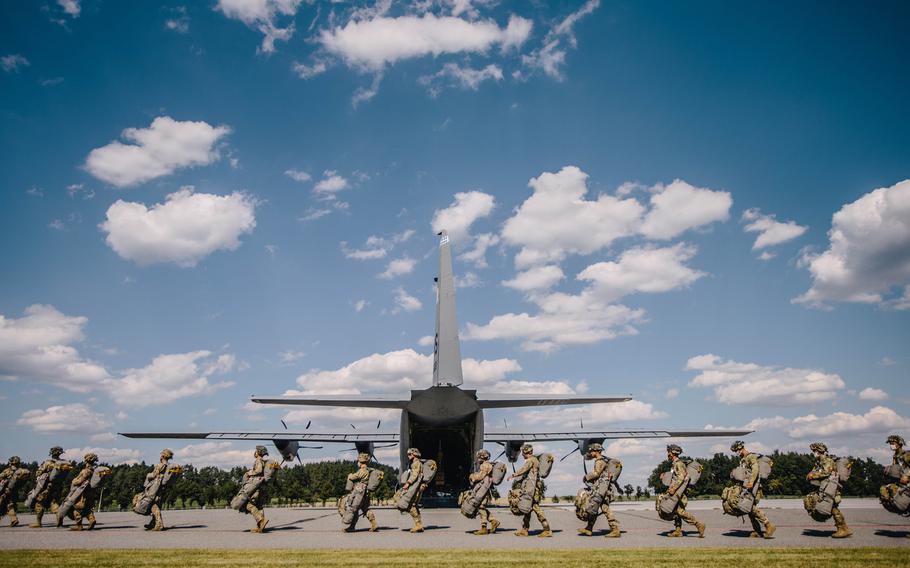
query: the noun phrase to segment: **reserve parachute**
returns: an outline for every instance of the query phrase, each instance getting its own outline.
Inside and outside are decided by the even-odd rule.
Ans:
[[[56,491],[56,487],[63,479],[68,471],[74,468],[70,462],[63,460],[54,460],[55,464],[49,471],[42,474],[37,477],[35,486],[28,494],[25,501],[25,507],[30,509],[34,507],[35,502],[40,494],[46,490]]]
[[[89,479],[78,486],[72,487],[65,500],[59,507],[56,514],[59,524],[65,517],[70,516],[74,507],[87,491],[99,491],[104,480],[111,472],[111,468],[104,466],[98,466],[94,468],[92,475]]]
[[[672,496],[667,493],[659,494],[656,499],[655,506],[657,512],[661,519],[666,520],[673,520],[677,508],[681,499],[688,487],[697,483],[701,476],[703,471],[703,466],[698,462],[694,460],[684,461],[686,467],[687,477],[680,485]],[[661,481],[665,486],[670,487],[673,482],[673,469],[660,476]]]
[[[280,468],[279,462],[270,459],[266,464],[262,476],[249,476],[248,473],[244,473],[240,490],[230,503],[231,508],[238,511],[245,512],[245,508],[254,494],[266,485],[270,481],[273,476],[275,471]]]
[[[818,488],[818,490],[804,497],[804,507],[809,515],[816,521],[824,522],[831,518],[833,508],[839,501],[837,495],[842,483],[849,478],[852,468],[852,460],[845,458],[835,458],[835,474],[820,480],[811,480],[810,483]]]
[[[178,465],[171,465],[154,479],[146,481],[142,492],[135,495],[132,502],[132,511],[140,515],[147,516],[151,514],[151,507],[159,497],[163,498],[164,494],[180,477],[183,471],[182,467]]]
[[[614,487],[618,487],[617,480],[622,470],[622,461],[604,456],[607,466],[603,474],[593,482],[587,483],[577,494],[575,498],[575,510],[577,518],[582,521],[588,522],[602,513],[601,508],[604,503],[609,504],[614,499]]]
[[[462,492],[459,497],[459,505],[462,514],[468,518],[475,518],[481,505],[489,498],[493,487],[501,483],[505,476],[507,468],[505,463],[493,462],[491,474],[473,485],[471,489]]]
[[[408,511],[418,499],[423,487],[429,485],[435,478],[437,470],[437,465],[435,461],[430,459],[420,459],[421,465],[420,472],[417,480],[406,489],[399,489],[393,498],[398,510],[404,512]],[[409,469],[401,472],[400,481],[402,485],[407,482],[410,473]]]
[[[364,501],[369,499],[371,493],[378,489],[384,477],[384,472],[378,469],[369,468],[369,476],[366,482],[355,482],[349,479],[347,481],[345,490],[349,493],[338,501],[338,512],[341,517],[343,525],[347,528],[353,528],[358,520],[361,513]]]
[[[555,460],[554,455],[547,453],[543,453],[535,457],[538,459],[538,470],[535,474],[530,471],[522,477],[517,488],[510,490],[508,498],[511,512],[515,515],[524,515],[530,513],[535,502],[539,502],[542,485],[541,480],[547,477],[551,471]]]

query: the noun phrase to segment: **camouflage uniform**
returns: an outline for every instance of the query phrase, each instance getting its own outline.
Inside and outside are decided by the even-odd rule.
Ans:
[[[58,498],[64,476],[62,472],[72,469],[72,465],[67,461],[60,459],[64,451],[60,446],[52,447],[49,453],[51,459],[45,460],[36,471],[36,479],[44,475],[50,476],[53,470],[62,470],[53,481],[48,481],[43,490],[36,495],[34,502],[35,521],[28,526],[32,528],[40,528],[45,510],[54,514],[59,506]],[[61,518],[57,522],[58,528],[63,523]]]
[[[525,445],[522,449],[522,453],[525,461],[521,468],[514,473],[510,478],[515,478],[527,475],[532,477],[537,480],[536,487],[534,492],[532,510],[523,516],[522,521],[522,528],[515,532],[515,536],[528,536],[528,531],[530,527],[531,516],[532,512],[537,518],[541,525],[543,530],[538,536],[541,537],[549,537],[553,535],[549,524],[540,506],[540,503],[543,497],[542,490],[542,484],[539,478],[539,460],[532,453],[531,445]]]
[[[371,524],[370,532],[376,532],[379,528],[374,514],[370,509],[370,497],[367,493],[366,485],[369,479],[371,472],[367,465],[369,460],[369,454],[363,453],[358,456],[358,462],[359,466],[358,470],[348,475],[347,479],[355,484],[354,491],[363,491],[364,493],[360,508],[361,515],[366,517]],[[352,532],[355,526],[353,525],[346,530]]]
[[[896,494],[907,489],[910,484],[910,450],[904,450],[905,442],[901,436],[895,435],[890,435],[885,442],[893,448],[893,457],[892,464],[901,470],[897,483],[890,483],[885,485],[880,488],[881,497],[888,500],[893,499]],[[910,532],[905,536],[910,539]]]
[[[809,448],[814,452],[819,452],[814,468],[807,476],[807,480],[823,480],[829,477],[837,475],[837,469],[835,460],[827,454],[827,448],[824,444],[818,443],[812,443]],[[839,507],[841,500],[841,488],[839,483],[834,500],[834,504],[832,510],[832,516],[834,520],[836,528],[836,532],[832,535],[835,538],[844,538],[850,536],[852,532],[847,525],[845,518]]]
[[[704,537],[705,525],[699,521],[690,513],[686,509],[688,500],[684,491],[679,497],[678,505],[674,513],[674,521],[675,530],[667,535],[673,537],[680,537],[683,535],[682,528],[683,521],[691,525],[695,526],[699,533],[699,537]],[[688,475],[686,464],[679,457],[683,451],[678,446],[672,445],[667,447],[671,462],[671,466],[673,473],[671,485],[668,490],[668,494],[673,495],[677,492],[687,479]]]
[[[758,456],[745,450],[743,443],[738,441],[733,446],[735,452],[745,452],[745,455],[741,455],[740,467],[744,469],[748,474],[748,478],[744,483],[744,489],[750,490],[758,485],[758,488],[754,495],[753,507],[748,516],[754,531],[749,536],[755,538],[762,536],[765,538],[771,538],[776,528],[769,520],[762,510],[758,509],[758,504],[763,495],[759,481],[760,474]]]
[[[81,531],[83,518],[88,520],[87,530],[92,530],[96,524],[96,520],[93,509],[97,501],[98,496],[95,489],[92,488],[89,483],[95,470],[98,461],[98,457],[92,453],[84,455],[84,467],[74,479],[71,484],[71,489],[86,484],[85,488],[79,499],[73,506],[70,516],[74,519],[75,523],[69,530]]]
[[[500,522],[491,516],[487,506],[492,501],[492,485],[491,490],[480,504],[478,508],[478,514],[481,519],[481,529],[473,533],[477,535],[483,535],[495,533],[496,529],[500,526]],[[482,449],[477,452],[478,471],[469,475],[469,483],[474,484],[480,483],[493,474],[493,464],[489,461],[490,455],[487,450]],[[487,523],[490,523],[492,529],[487,529]]]
[[[16,478],[21,478],[23,468],[20,467],[20,459],[16,456],[12,456],[9,460],[9,465],[0,474],[0,483],[4,483],[4,488],[2,494],[0,494],[0,503],[5,504],[5,513],[10,519],[10,527],[16,527],[19,523],[16,508],[17,495]],[[4,510],[0,510],[0,519],[4,513]]]
[[[420,452],[413,448],[408,450],[408,454],[411,458],[409,469],[409,474],[404,485],[409,486],[416,482],[420,479],[422,470],[422,463],[420,460]],[[419,504],[422,494],[425,489],[425,485],[421,484],[416,494],[408,511],[414,522],[414,526],[409,531],[415,533],[424,531],[420,513]]]
[[[144,526],[145,530],[164,531],[164,525],[160,507],[164,491],[160,489],[150,507],[152,518],[149,523]],[[166,449],[161,452],[160,463],[155,465],[150,473],[146,477],[145,486],[147,487],[152,482],[166,473],[170,465],[169,461],[173,456],[173,451]]]
[[[261,533],[269,522],[262,510],[264,505],[265,497],[262,490],[261,484],[251,496],[245,507],[247,513],[251,514],[256,521],[256,528],[250,530],[250,532]],[[265,477],[266,460],[265,458],[269,453],[265,446],[256,446],[256,450],[254,454],[256,460],[253,464],[253,468],[247,471],[246,475],[248,479],[252,477]]]
[[[593,469],[584,476],[584,481],[592,483],[597,481],[606,474],[608,464],[607,460],[602,457],[600,451],[596,450],[594,454],[595,459]],[[617,538],[621,535],[619,523],[612,514],[607,498],[601,505],[601,511],[607,520],[610,530],[605,537]],[[588,521],[586,527],[578,532],[583,535],[591,536],[597,518],[595,517]]]

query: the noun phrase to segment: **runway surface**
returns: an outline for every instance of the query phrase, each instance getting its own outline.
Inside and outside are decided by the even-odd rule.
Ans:
[[[466,519],[456,509],[430,509],[422,511],[426,533],[410,534],[411,518],[389,508],[374,508],[381,529],[376,533],[367,532],[368,523],[362,518],[355,533],[341,533],[338,512],[328,508],[266,508],[270,529],[264,534],[250,533],[252,518],[232,510],[164,511],[164,518],[168,531],[147,533],[141,526],[148,520],[133,513],[99,512],[96,530],[77,532],[54,528],[32,529],[25,526],[33,520],[33,515],[20,514],[20,527],[8,528],[6,518],[0,528],[0,549],[81,548],[203,548],[226,549],[275,548],[549,548],[553,549],[586,547],[611,548],[689,547],[704,548],[731,547],[792,547],[843,546],[910,547],[910,519],[888,513],[873,499],[845,500],[842,508],[855,536],[838,540],[829,537],[834,531],[833,522],[816,523],[807,516],[800,500],[766,500],[762,507],[778,528],[775,538],[768,540],[747,538],[751,527],[739,519],[723,515],[719,501],[697,501],[690,503],[689,509],[708,526],[706,538],[698,538],[694,527],[684,527],[686,538],[669,538],[664,535],[673,525],[658,519],[651,502],[614,503],[614,512],[622,526],[622,539],[605,539],[606,522],[599,518],[593,538],[578,536],[577,531],[583,524],[575,518],[574,509],[562,504],[543,508],[555,532],[554,538],[534,538],[540,527],[533,518],[531,538],[518,538],[510,534],[520,526],[520,520],[504,508],[492,508],[493,515],[503,523],[496,535],[476,536],[469,533],[479,527],[479,519]],[[54,518],[46,515],[45,523]]]

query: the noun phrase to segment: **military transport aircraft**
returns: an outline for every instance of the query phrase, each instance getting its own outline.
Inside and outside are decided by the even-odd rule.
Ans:
[[[304,431],[252,432],[149,432],[120,434],[130,438],[196,439],[221,440],[271,441],[287,462],[297,457],[303,443],[349,443],[358,450],[373,455],[374,448],[399,444],[401,469],[407,468],[406,449],[417,447],[424,457],[436,460],[439,468],[433,487],[429,488],[423,501],[442,503],[453,501],[466,486],[472,466],[474,453],[486,443],[500,444],[508,461],[515,464],[522,443],[540,441],[574,441],[577,445],[576,450],[584,454],[588,445],[609,439],[738,436],[750,433],[746,430],[677,430],[661,429],[639,430],[570,430],[545,432],[527,431],[485,431],[484,409],[599,403],[620,403],[632,400],[632,396],[495,394],[486,394],[462,388],[463,378],[456,310],[450,237],[443,230],[439,235],[439,271],[437,279],[436,326],[432,386],[400,396],[370,395],[306,395],[252,396],[251,401],[261,404],[397,409],[401,410],[399,432],[357,431],[342,433],[319,433],[309,431],[309,423]]]

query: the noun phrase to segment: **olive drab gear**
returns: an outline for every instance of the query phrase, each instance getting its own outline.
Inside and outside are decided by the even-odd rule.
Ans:
[[[679,446],[675,444],[671,444],[666,446],[666,450],[668,454],[678,456],[682,454],[682,448]]]
[[[370,494],[378,488],[384,476],[383,471],[365,467],[366,461],[357,460],[363,465],[356,471],[348,475],[346,489],[349,493],[338,501],[338,510],[345,532],[353,531],[360,516],[366,516],[371,525],[370,531],[374,532],[378,527],[376,523],[374,514],[369,510],[370,500]],[[369,454],[360,454],[366,455],[369,460]]]
[[[421,457],[421,454],[419,449],[415,448],[409,448],[406,453],[407,455],[412,456],[419,458]]]
[[[739,440],[732,442],[731,448],[730,448],[733,453],[738,452],[744,448],[744,442],[740,440]]]
[[[897,446],[894,453],[892,464],[884,467],[885,475],[896,480],[880,487],[880,502],[887,511],[903,516],[910,516],[910,452],[903,450],[904,440],[900,436],[892,435],[887,438],[887,444]]]
[[[896,444],[901,447],[906,445],[904,440],[901,436],[897,435],[891,435],[886,439],[886,444]]]
[[[475,518],[481,507],[485,505],[489,497],[493,483],[492,474],[494,465],[487,461],[482,460],[477,471],[469,476],[469,481],[472,485],[470,489],[462,492],[459,496],[459,505],[461,513],[468,518]]]
[[[409,484],[407,489],[402,488],[395,494],[396,507],[402,512],[409,511],[416,506],[423,491],[435,478],[437,467],[435,460],[425,459],[426,460],[419,459],[419,451],[414,456],[410,470],[402,472],[402,485]]]
[[[820,442],[810,443],[810,451],[815,452],[827,453],[827,446],[823,443]]]
[[[543,453],[536,456],[539,464],[539,473],[540,479],[544,479],[548,477],[550,473],[555,462],[555,457],[551,454],[547,453]]]
[[[51,449],[49,453],[51,459],[46,460],[41,464],[36,472],[36,485],[29,493],[25,501],[26,507],[35,509],[36,517],[36,524],[40,526],[40,518],[46,508],[57,502],[62,484],[66,474],[73,467],[71,463],[58,458],[63,454],[63,450],[58,446]]]
[[[260,494],[273,476],[276,470],[280,468],[280,464],[274,460],[266,461],[258,453],[259,451],[257,447],[257,459],[252,469],[244,473],[240,489],[237,494],[230,502],[231,508],[244,513],[248,512],[253,513],[247,507],[251,502],[260,500]],[[260,505],[254,504],[257,509]]]
[[[0,517],[4,514],[8,515],[10,520],[10,528],[19,525],[16,506],[18,498],[18,490],[29,476],[30,472],[27,468],[19,467],[21,462],[18,457],[14,456],[9,459],[9,466],[0,473]]]
[[[700,538],[704,536],[705,526],[686,510],[687,501],[686,489],[697,482],[701,477],[703,470],[703,466],[695,460],[685,461],[677,457],[671,461],[671,470],[661,476],[661,481],[669,487],[667,493],[658,495],[655,502],[655,508],[660,518],[674,523],[675,530],[667,536],[682,536],[681,526],[684,521],[696,527]],[[678,456],[682,453],[682,449],[675,445],[669,445],[666,451],[672,456]]]
[[[370,460],[370,454],[365,452],[362,452],[358,454],[357,462],[360,463],[368,463]]]
[[[831,537],[838,538],[845,538],[852,534],[843,515],[839,509],[841,498],[841,482],[849,478],[852,462],[847,458],[836,458],[825,453],[816,461],[815,467],[807,476],[811,484],[818,487],[817,491],[804,496],[804,507],[810,516],[816,521],[823,522],[830,518],[834,519],[836,531]],[[813,451],[824,452],[813,447]]]
[[[521,446],[521,453],[524,454],[532,454],[533,452],[533,446],[530,444],[526,443]]]
[[[588,445],[586,449],[587,453],[598,452],[602,452],[604,451],[603,446],[599,443],[594,442]]]
[[[149,473],[144,484],[143,491],[135,495],[132,502],[132,509],[135,513],[145,516],[152,514],[157,518],[161,514],[156,512],[164,498],[166,491],[173,486],[183,473],[182,467],[178,465],[172,465],[164,461],[154,467],[151,473]]]
[[[264,456],[268,455],[268,450],[265,446],[259,445],[258,444],[255,448],[254,455],[258,457],[260,456]]]
[[[55,446],[51,448],[49,452],[49,456],[54,458],[58,458],[64,453],[64,449],[59,446]]]
[[[73,480],[71,484],[71,488],[66,498],[57,511],[58,526],[67,515],[76,521],[77,530],[81,530],[82,518],[88,518],[90,530],[94,525],[94,514],[93,510],[103,483],[107,476],[111,475],[111,468],[104,466],[95,466],[98,457],[93,454],[87,454],[84,459],[85,466]]]
[[[490,452],[485,449],[481,449],[476,452],[475,456],[475,460],[489,460],[491,456]]]

